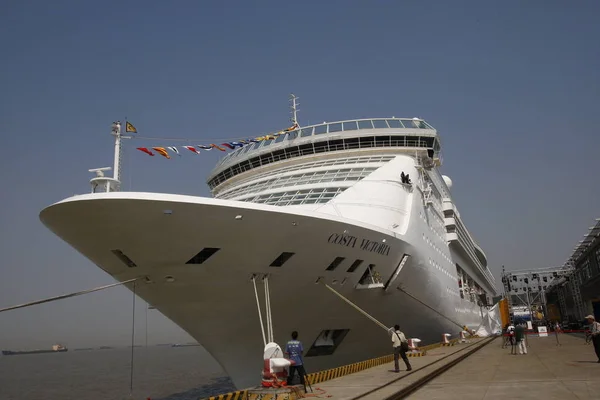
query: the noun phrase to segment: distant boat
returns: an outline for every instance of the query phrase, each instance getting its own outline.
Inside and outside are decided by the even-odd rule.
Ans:
[[[2,354],[6,356],[11,355],[35,354],[46,353],[52,353],[67,352],[68,348],[59,344],[52,345],[52,349],[41,349],[26,351],[18,351],[2,350]]]

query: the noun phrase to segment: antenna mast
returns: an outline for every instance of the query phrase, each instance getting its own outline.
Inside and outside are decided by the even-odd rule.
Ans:
[[[299,126],[297,118],[297,113],[299,110],[297,101],[299,98],[292,93],[290,96],[291,106],[291,115],[292,113],[291,121],[294,125],[298,125]]]
[[[113,125],[111,134],[115,137],[115,148],[114,161],[113,178],[116,184],[120,186],[121,168],[121,158],[122,154],[121,147],[121,136],[122,138],[121,129],[121,125],[120,121],[116,121]],[[118,187],[113,191],[118,191]]]
[[[112,125],[111,133],[115,138],[115,148],[114,161],[113,178],[104,175],[104,171],[109,171],[112,167],[107,167],[92,169],[88,172],[95,172],[96,176],[89,181],[92,186],[92,193],[99,192],[98,187],[104,186],[105,192],[115,192],[120,190],[122,147],[121,139],[126,138],[131,138],[131,136],[126,136],[122,135],[121,126],[121,121],[115,121]]]

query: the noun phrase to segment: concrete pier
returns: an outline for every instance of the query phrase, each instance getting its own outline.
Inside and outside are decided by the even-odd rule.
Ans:
[[[495,339],[406,397],[417,400],[503,400],[507,398],[522,399],[600,399],[600,367],[592,345],[586,345],[583,339],[565,334],[559,335],[560,347],[553,335],[546,337],[528,336],[528,355],[511,354],[511,347],[502,349],[502,338]],[[404,390],[470,350],[482,345],[487,339],[475,339],[470,343],[430,350],[425,357],[409,359],[414,369],[411,373],[404,371],[398,373],[390,372],[393,368],[393,362],[339,378],[317,384],[319,397],[335,399],[362,399],[369,400],[394,398],[394,394]],[[400,359],[401,370],[405,366]]]

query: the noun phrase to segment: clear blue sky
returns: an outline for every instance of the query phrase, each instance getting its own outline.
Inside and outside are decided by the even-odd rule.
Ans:
[[[128,117],[145,136],[205,138],[227,138],[259,135],[288,126],[288,93],[293,92],[301,97],[300,124],[378,116],[422,117],[436,127],[442,136],[445,158],[443,169],[454,181],[453,193],[464,220],[489,257],[490,266],[497,276],[502,264],[512,269],[561,265],[600,212],[598,115],[600,99],[599,1],[512,1],[494,2],[466,1],[262,1],[254,2],[232,1],[4,1],[0,7],[0,131],[4,151],[0,160],[3,188],[0,192],[0,307],[110,283],[112,279],[48,231],[37,218],[41,208],[71,195],[88,192],[89,168],[112,165],[111,121]],[[120,288],[71,300],[0,314],[0,348],[23,346],[48,346],[59,340],[74,346],[127,343],[130,332],[131,292]],[[138,153],[132,146],[182,144],[140,140],[129,144],[125,156],[125,187],[137,190],[209,195],[204,180],[220,154],[213,152],[167,160]],[[186,335],[153,310],[149,314],[150,342],[190,340]],[[141,303],[138,315],[139,340],[143,339],[144,313]]]

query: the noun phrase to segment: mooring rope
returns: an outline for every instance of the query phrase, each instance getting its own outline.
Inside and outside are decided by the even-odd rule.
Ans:
[[[257,291],[256,282],[256,276],[254,275],[253,274],[252,278],[257,306],[259,318],[261,329],[264,345],[265,347],[267,343],[265,333],[264,325],[262,317],[262,311],[261,313],[260,303]]]
[[[131,357],[130,380],[130,397],[133,398],[133,385],[134,363],[134,349],[135,327],[135,310],[136,288],[136,283],[134,280],[133,285],[133,294],[132,317],[132,323],[131,346]]]
[[[3,312],[45,303],[68,298],[90,293],[106,289],[112,287],[125,284],[136,281],[141,278],[134,278],[129,280],[99,287],[82,291],[66,294],[58,296],[35,301],[23,304],[13,306],[1,309],[0,308],[0,312]]]
[[[461,328],[461,331],[465,326],[461,324],[460,324],[448,317],[438,311],[434,308],[428,305],[411,294],[406,291],[400,287],[397,287],[398,290],[404,293],[416,301],[433,311],[444,318]],[[471,334],[470,330],[469,333]]]
[[[326,287],[344,301],[361,313],[374,322],[379,326],[389,332],[391,328],[387,327],[351,301],[342,295],[334,289],[328,285],[324,283],[325,287]],[[410,297],[421,304],[430,309],[444,318],[463,329],[464,329],[464,325],[462,325],[451,319],[425,303],[403,289],[399,287],[397,289]],[[472,334],[469,330],[469,334],[473,335]]]
[[[385,326],[385,325],[373,317],[365,311],[349,300],[334,289],[328,285],[324,283],[325,287],[326,287],[336,295],[351,306],[364,315],[383,329],[387,331],[388,332],[390,331],[390,327]]]
[[[267,312],[267,334],[268,338],[267,338],[269,342],[273,342],[274,340],[272,317],[270,297],[269,282],[267,274],[263,279],[263,283],[265,288],[265,300]]]

